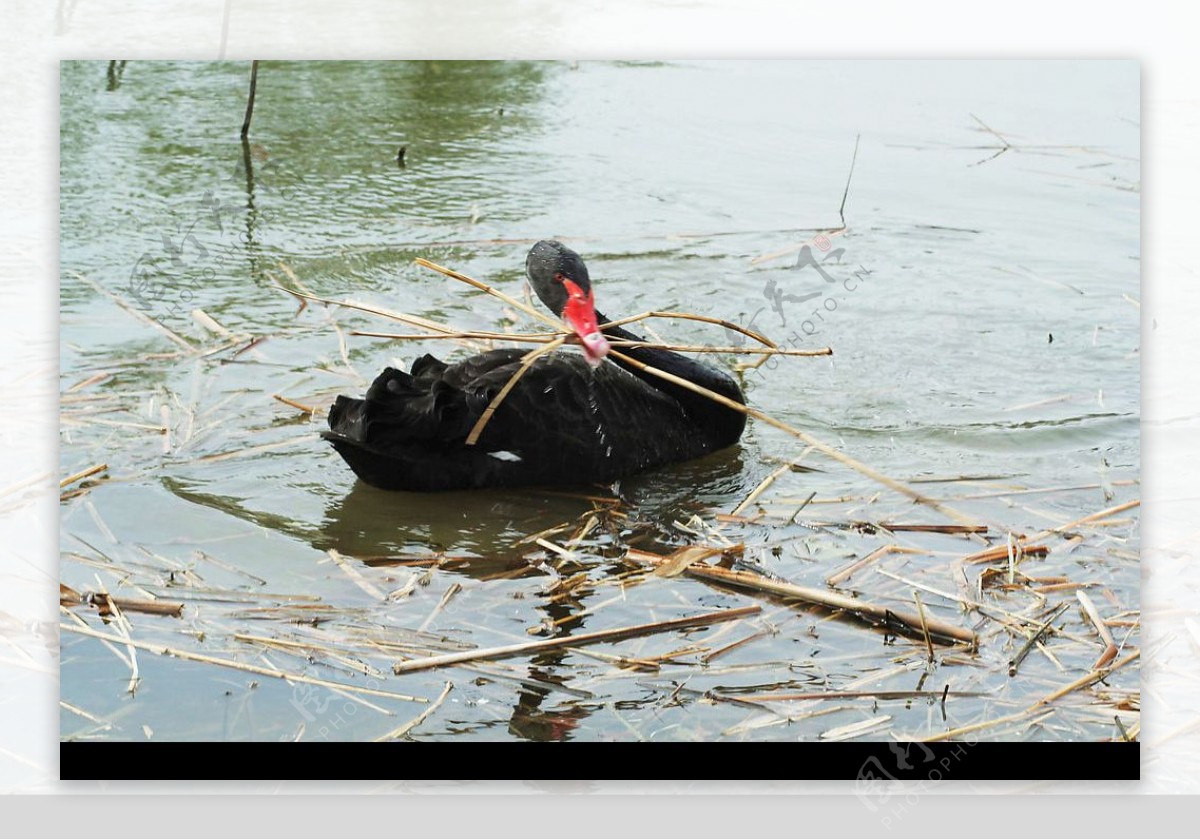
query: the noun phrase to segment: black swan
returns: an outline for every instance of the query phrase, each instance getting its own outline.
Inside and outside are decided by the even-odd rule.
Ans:
[[[536,243],[527,257],[526,272],[539,298],[576,333],[584,354],[560,350],[537,359],[502,402],[474,446],[464,442],[483,411],[518,368],[526,349],[496,349],[450,365],[427,354],[416,360],[408,373],[390,367],[377,377],[363,400],[339,396],[328,415],[330,431],[322,433],[363,482],[388,490],[430,491],[502,486],[607,483],[639,471],[700,456],[736,443],[744,428],[746,415],[610,357],[608,339],[641,341],[639,337],[621,327],[597,328],[608,320],[595,312],[588,270],[579,255],[554,240]],[[742,392],[731,376],[674,352],[645,348],[624,348],[628,356],[744,404]]]

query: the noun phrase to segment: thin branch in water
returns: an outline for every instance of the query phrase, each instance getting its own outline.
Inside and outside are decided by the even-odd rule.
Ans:
[[[252,118],[256,95],[257,77],[259,60],[252,60],[251,65],[251,72],[247,104],[243,123],[241,127],[240,136],[243,140],[247,140]]]
[[[852,159],[839,210],[839,216],[841,223],[841,229],[845,230],[847,226],[846,224],[844,212],[847,201],[852,178],[855,166],[861,136],[859,133],[856,138]]]

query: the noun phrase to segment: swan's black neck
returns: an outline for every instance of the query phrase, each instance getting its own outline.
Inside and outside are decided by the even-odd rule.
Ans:
[[[610,356],[609,360],[657,390],[670,396],[682,405],[690,416],[719,442],[730,445],[740,437],[745,424],[745,415],[684,387],[670,382]],[[742,404],[746,401],[740,388],[730,375],[675,352],[656,348],[616,346],[617,350],[641,363],[674,375]],[[646,339],[618,326],[604,329],[604,333],[610,340],[641,341]],[[604,324],[609,320],[603,315],[597,312],[597,323]]]

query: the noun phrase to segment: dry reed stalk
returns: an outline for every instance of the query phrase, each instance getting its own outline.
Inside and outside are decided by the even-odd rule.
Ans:
[[[629,584],[629,580],[623,580],[618,584],[622,590],[616,595],[606,600],[594,603],[584,609],[573,612],[557,619],[544,619],[540,625],[528,628],[526,632],[531,635],[543,634],[558,629],[567,624],[574,623],[587,616],[595,614],[602,609],[625,600],[624,587]]]
[[[387,600],[387,595],[379,588],[369,581],[345,558],[335,549],[328,549],[327,554],[355,585],[368,595],[380,601]]]
[[[926,644],[928,655],[928,662],[933,663],[935,659],[935,655],[931,638],[930,637],[925,611],[918,592],[914,590],[913,595],[918,611],[918,616],[920,620],[923,637]]]
[[[599,519],[594,515],[589,515],[587,519],[576,534],[566,542],[565,547],[569,549],[573,549],[583,541],[599,523]]]
[[[1063,582],[1030,587],[1030,591],[1040,594],[1047,593],[1069,591],[1075,591],[1085,587],[1099,585],[1091,582]]]
[[[841,741],[862,736],[876,731],[892,720],[891,715],[882,715],[855,723],[833,728],[819,734],[818,738],[823,741]]]
[[[159,321],[150,317],[139,309],[128,304],[124,299],[108,290],[92,279],[78,272],[71,272],[75,277],[115,303],[142,323],[158,330],[173,343],[190,352],[195,351],[195,346],[190,342],[167,327]]]
[[[351,309],[420,327],[439,333],[455,333],[460,330],[440,324],[429,319],[383,309],[350,301],[337,301],[298,291],[276,284],[274,287],[294,297],[305,300],[310,300],[328,305]]]
[[[679,345],[670,343],[611,339],[610,346],[637,349],[653,349],[684,353],[715,353],[733,355],[752,355],[806,357],[831,356],[834,352],[828,347],[811,350],[766,347],[762,348],[706,345]],[[349,334],[353,336],[384,338],[394,340],[458,340],[505,341],[531,343],[547,343],[565,333],[506,333],[475,330],[436,334],[404,333],[392,333],[353,329]]]
[[[658,672],[661,668],[661,664],[655,661],[603,653],[576,647],[567,647],[565,651],[576,655],[615,665],[619,667],[648,672]]]
[[[801,586],[784,581],[777,581],[752,572],[729,570],[708,565],[688,567],[685,574],[704,579],[800,600],[834,609],[872,617],[888,626],[898,622],[918,633],[923,625],[920,617],[907,612],[894,610],[825,590]],[[974,632],[931,618],[927,623],[929,632],[942,638],[974,645],[978,642]],[[625,559],[657,565],[665,560],[659,555],[630,548],[625,555]]]
[[[424,333],[391,333],[363,330],[351,330],[349,336],[384,338],[394,340],[458,340],[469,339],[483,341],[506,341],[532,343],[547,343],[565,334],[563,332],[529,333],[509,333],[473,330],[434,334]]]
[[[466,283],[479,290],[498,298],[513,307],[557,328],[563,326],[538,310],[501,292],[488,284],[461,273],[437,264],[423,258],[415,258],[414,263],[456,280]]]
[[[273,638],[235,632],[233,638],[238,641],[254,643],[287,652],[299,650],[316,652],[335,660],[350,671],[368,676],[382,676],[383,672],[334,647],[309,640],[305,641]],[[357,698],[351,698],[386,714],[391,715],[391,713]]]
[[[1004,620],[1014,621],[1025,625],[1037,625],[1036,621],[1016,613],[1011,612],[962,596],[952,594],[912,580],[883,569],[877,569],[876,573],[900,582],[912,587],[961,604],[979,612],[984,615],[994,618],[998,615]]]
[[[817,700],[870,698],[885,700],[946,697],[983,697],[990,696],[990,692],[980,691],[960,691],[951,693],[943,690],[871,690],[853,691],[837,690],[825,692],[815,692],[753,695],[737,695],[736,699],[748,700],[757,703],[780,702],[795,702]],[[722,694],[711,694],[712,699],[720,701],[734,699],[734,696]]]
[[[205,312],[198,308],[191,311],[192,318],[202,327],[215,335],[226,338],[233,338],[233,333],[221,325]]]
[[[76,606],[85,605],[96,606],[100,616],[108,616],[113,614],[112,604],[119,610],[177,617],[181,616],[183,604],[178,602],[119,598],[104,593],[80,592],[60,583],[60,606]]]
[[[853,574],[889,554],[929,554],[926,550],[890,544],[879,548],[869,554],[827,577],[825,582],[829,586],[836,586],[850,578]]]
[[[1027,711],[1032,711],[1042,706],[1050,703],[1072,692],[1103,679],[1115,671],[1136,660],[1140,657],[1140,651],[1135,651],[1127,656],[1108,667],[1097,668],[1084,676],[1048,695],[1030,706]]]
[[[640,370],[705,396],[728,408],[761,420],[799,439],[811,447],[887,487],[964,524],[975,525],[974,519],[917,491],[912,488],[881,473],[808,434],[761,411],[744,405],[687,380],[631,358],[615,350],[611,350],[609,354]]]
[[[315,415],[317,411],[315,407],[303,404],[278,394],[272,394],[272,398],[284,404],[297,409],[306,414]]]
[[[730,515],[738,516],[756,500],[782,475],[787,472],[805,456],[801,455],[799,458],[780,467],[765,478],[749,493],[747,497],[732,510]]]
[[[602,330],[607,328],[621,326],[645,320],[649,318],[658,318],[687,320],[716,325],[749,337],[771,349],[778,349],[778,345],[758,332],[749,329],[724,319],[715,317],[682,312],[652,310],[635,315],[600,324]]]
[[[420,265],[452,278],[466,283],[499,299],[560,331],[569,332],[564,325],[527,304],[521,302],[485,283],[458,272],[418,257],[415,262]],[[662,311],[650,311],[641,314],[620,319],[600,325],[600,329],[631,323],[652,317],[684,319],[714,324],[750,337],[770,348],[779,347],[774,342],[755,332],[723,319],[689,313],[681,313]],[[766,361],[768,357],[764,355],[760,360],[750,367],[756,367]]]
[[[107,371],[100,371],[74,384],[67,388],[64,394],[71,394],[89,386],[103,381],[111,377],[113,374]],[[93,399],[101,395],[94,395]]]
[[[1114,660],[1119,653],[1120,648],[1114,644],[1107,647],[1101,654],[1092,667],[1095,670],[1103,668],[1110,662]]]
[[[1095,605],[1085,592],[1076,592],[1076,597],[1086,616],[1095,628],[1105,648],[1115,647],[1115,641],[1105,622],[1100,615]]]
[[[717,556],[727,552],[742,554],[745,546],[739,545],[733,548],[690,545],[676,550],[672,554],[665,557],[661,563],[655,566],[652,574],[657,577],[670,578],[682,574],[693,565],[710,557]]]
[[[552,352],[562,346],[566,339],[562,337],[526,354],[522,358],[520,366],[510,377],[503,387],[490,402],[484,410],[466,438],[465,444],[471,447],[475,444],[497,409],[520,379],[530,368],[537,358]]]
[[[460,583],[455,582],[450,585],[443,594],[438,603],[431,612],[417,629],[417,633],[423,633],[433,621],[457,595],[463,588]]]
[[[997,546],[963,557],[962,562],[971,564],[988,563],[998,560],[1008,560],[1011,545],[1007,544]],[[1026,543],[1025,538],[1020,538],[1017,542],[1023,556],[1046,556],[1051,550],[1045,545],[1031,545]]]
[[[565,559],[574,559],[576,555],[572,551],[549,540],[542,537],[537,537],[533,542],[539,546]]]
[[[427,703],[429,699],[317,678],[307,676],[197,653],[182,649],[130,639],[97,631],[91,628],[61,624],[59,629],[109,642],[133,647],[160,655],[224,667],[256,674],[333,689],[412,702]]]
[[[96,474],[107,470],[109,466],[105,463],[100,463],[66,477],[60,481],[60,490],[74,483],[82,480]]]
[[[1073,521],[1041,532],[1027,539],[1031,541],[1062,533],[1081,524],[1085,524],[1100,520],[1140,505],[1140,499],[1134,499]]]
[[[792,349],[776,347],[757,348],[749,347],[702,345],[682,345],[660,342],[618,340],[609,341],[612,346],[633,349],[646,349],[665,350],[682,353],[712,353],[732,355],[759,355],[767,357],[777,356],[798,357],[818,357],[834,355],[832,348],[827,347],[810,350]]]
[[[948,534],[969,534],[973,533],[984,534],[989,530],[987,525],[936,525],[914,524],[901,524],[882,522],[877,526],[890,532],[922,532]]]
[[[1024,720],[1031,716],[1032,712],[1027,710],[998,718],[967,725],[936,734],[923,737],[905,737],[896,739],[902,741],[935,742],[954,739],[960,736],[992,727]]]
[[[202,456],[195,459],[194,463],[212,463],[255,454],[297,444],[306,441],[310,442],[319,439],[312,434],[306,434],[292,438],[250,447]]]
[[[1045,488],[1040,488],[994,491],[984,493],[970,494],[956,497],[961,500],[974,500],[1012,496],[1067,492],[1101,489],[1104,485],[1096,484],[1061,486]],[[1130,479],[1111,481],[1109,486],[1131,486],[1137,484],[1137,480]]]
[[[1040,646],[1041,639],[1061,613],[1067,609],[1069,603],[1063,603],[1058,606],[1027,640],[1008,663],[1008,677],[1015,677],[1020,664],[1032,648],[1036,645]]]
[[[400,739],[421,724],[441,706],[453,688],[453,684],[447,680],[441,693],[428,707],[410,721],[374,739],[375,742],[381,742]]]
[[[98,725],[111,728],[112,724],[64,700],[60,700],[60,706],[64,709],[82,717]]]
[[[735,619],[760,612],[762,607],[754,605],[694,616],[556,638],[466,651],[397,663],[393,668],[395,675],[482,659],[504,658],[566,647],[612,641],[671,630],[701,626]]]
[[[706,664],[712,660],[724,655],[744,645],[764,637],[774,635],[776,631],[769,629],[757,632],[717,649],[712,650],[705,654],[699,657],[700,661]]]

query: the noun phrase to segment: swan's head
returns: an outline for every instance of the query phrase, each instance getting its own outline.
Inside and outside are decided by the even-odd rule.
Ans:
[[[609,343],[599,329],[594,304],[594,296],[586,266],[577,253],[554,240],[542,240],[535,244],[527,257],[526,272],[536,293],[547,307],[566,322],[578,338],[588,362],[593,366],[598,366],[610,349]]]

